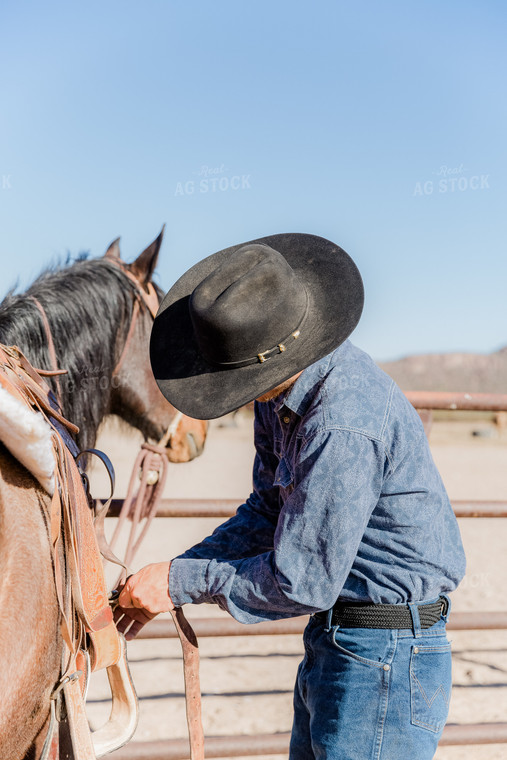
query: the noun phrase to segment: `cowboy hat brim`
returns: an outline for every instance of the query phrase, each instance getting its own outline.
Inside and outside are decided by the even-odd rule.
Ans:
[[[201,419],[212,419],[225,415],[264,394],[332,351],[348,338],[358,323],[364,303],[363,283],[356,265],[343,249],[322,237],[301,233],[288,233],[269,236],[224,249],[198,262],[177,281],[162,300],[152,330],[150,346],[150,356],[153,373],[161,391],[174,407],[190,417]],[[308,310],[300,336],[288,352],[273,355],[265,361],[231,369],[215,366],[205,360],[196,343],[189,311],[189,299],[195,288],[240,247],[255,243],[269,246],[282,255],[305,284],[309,299]]]

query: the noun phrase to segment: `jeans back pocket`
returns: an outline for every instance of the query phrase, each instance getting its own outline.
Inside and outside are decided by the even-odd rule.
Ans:
[[[441,732],[447,720],[452,683],[451,664],[451,643],[446,643],[441,645],[414,645],[411,652],[410,671],[411,711],[411,723],[436,733]]]

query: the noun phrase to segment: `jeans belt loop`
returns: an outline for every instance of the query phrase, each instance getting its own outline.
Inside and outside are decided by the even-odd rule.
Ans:
[[[325,632],[328,633],[330,632],[333,626],[332,622],[333,612],[333,608],[331,608],[325,613],[326,615]]]
[[[412,620],[412,628],[414,637],[418,638],[422,635],[421,630],[421,625],[420,621],[418,605],[413,602],[408,602],[407,605],[410,611],[411,616]]]
[[[451,600],[447,594],[442,593],[440,596],[440,600],[442,604],[442,616],[447,623],[449,615],[451,608]]]

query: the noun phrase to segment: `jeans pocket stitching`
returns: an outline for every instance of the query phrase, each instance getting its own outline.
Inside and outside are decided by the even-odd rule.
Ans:
[[[449,700],[444,687],[443,683],[440,683],[436,690],[435,690],[431,699],[428,699],[426,692],[424,688],[419,680],[416,675],[412,671],[411,676],[416,683],[422,696],[428,707],[431,707],[436,697],[439,693],[441,694],[447,707],[449,707]]]
[[[377,661],[366,658],[356,654],[338,644],[336,640],[336,636],[337,628],[331,630],[331,640],[334,647],[345,655],[361,663],[380,669],[384,669],[384,663],[381,661]]]
[[[424,639],[429,638],[447,638],[447,633],[446,629],[440,629],[434,632],[429,629],[422,629],[421,631],[420,638]],[[400,639],[414,638],[413,631],[408,629],[402,631],[398,634]]]
[[[417,676],[415,670],[415,656],[417,656],[417,661],[420,661],[420,657],[426,654],[451,653],[451,647],[450,642],[445,645],[439,646],[420,646],[413,647],[410,662],[411,706],[411,720],[412,724],[422,727],[434,733],[440,733],[446,722],[450,701],[450,695],[446,691],[444,684],[441,681],[436,688],[432,690],[432,696],[429,698],[423,685]],[[440,693],[446,708],[446,716],[431,724],[426,722],[423,716],[418,715],[417,703],[417,697],[422,699],[429,710]]]

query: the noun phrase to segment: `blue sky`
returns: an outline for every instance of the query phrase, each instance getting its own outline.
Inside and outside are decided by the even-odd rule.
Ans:
[[[506,253],[507,184],[506,5],[500,2],[438,1],[332,2],[198,0],[188,3],[160,0],[72,3],[3,0],[0,11],[0,246],[3,295],[17,279],[23,290],[44,266],[69,252],[101,256],[110,241],[121,234],[123,257],[131,261],[167,223],[157,280],[166,290],[192,263],[222,247],[284,230],[308,232],[331,238],[351,254],[362,272],[366,291],[365,312],[352,340],[380,360],[412,353],[454,351],[489,352],[507,344]]]

